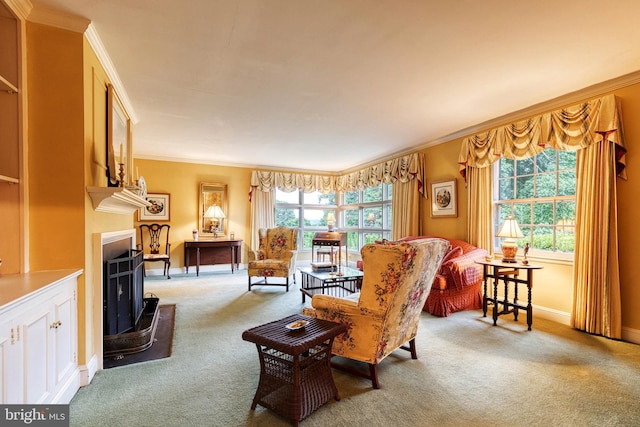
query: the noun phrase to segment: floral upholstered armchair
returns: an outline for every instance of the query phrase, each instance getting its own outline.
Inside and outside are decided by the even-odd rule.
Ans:
[[[248,254],[248,288],[251,292],[251,287],[258,284],[264,285],[281,286],[285,286],[288,293],[289,287],[289,277],[293,276],[293,280],[295,284],[295,267],[297,251],[297,246],[298,230],[281,226],[274,228],[264,228],[259,230],[259,249],[256,251],[250,250]],[[268,283],[266,278],[277,277],[285,279],[285,283]],[[264,281],[252,283],[252,277],[263,277]]]
[[[362,286],[359,292],[343,298],[320,294],[312,296],[312,307],[305,307],[302,313],[308,316],[343,323],[348,327],[347,332],[337,337],[334,341],[332,352],[336,355],[367,363],[369,367],[368,373],[347,369],[342,365],[334,364],[335,367],[371,380],[374,388],[379,388],[376,365],[392,352],[399,348],[410,351],[412,358],[416,359],[415,339],[422,309],[440,264],[449,245],[447,240],[432,238],[397,243],[391,242],[383,244],[367,244],[361,250],[364,274]]]

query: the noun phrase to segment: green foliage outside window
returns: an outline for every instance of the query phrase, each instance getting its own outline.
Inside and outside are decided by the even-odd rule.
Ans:
[[[499,163],[498,181],[497,222],[494,226],[496,231],[507,216],[512,214],[516,218],[525,237],[518,239],[518,245],[522,248],[526,242],[534,249],[547,251],[566,252],[570,253],[574,251],[575,239],[575,217],[576,157],[575,152],[546,149],[534,157],[519,160],[501,159]]]

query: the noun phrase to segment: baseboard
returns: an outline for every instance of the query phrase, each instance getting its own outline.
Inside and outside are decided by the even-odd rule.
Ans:
[[[88,364],[79,367],[80,375],[80,386],[86,386],[90,383],[97,372],[98,368],[98,360],[97,355],[93,355]]]
[[[571,317],[570,313],[560,311],[534,305],[534,317],[537,317],[557,322],[571,327]],[[635,344],[640,344],[640,330],[624,327],[622,329],[622,341],[623,341]]]
[[[56,404],[69,404],[79,389],[81,381],[80,376],[80,371],[77,367],[71,376],[70,375],[65,384],[61,387],[59,392],[54,396],[51,403]]]
[[[540,306],[532,305],[534,317],[538,317],[549,320],[557,322],[565,325],[570,326],[570,321],[571,317],[570,313],[560,311]]]
[[[630,328],[626,327],[622,327],[622,340],[628,342],[636,344],[640,344],[640,330]]]

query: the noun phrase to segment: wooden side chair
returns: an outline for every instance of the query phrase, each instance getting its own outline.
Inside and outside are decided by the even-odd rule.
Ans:
[[[140,241],[138,244],[138,249],[143,251],[143,257],[144,265],[149,262],[164,262],[163,274],[169,279],[171,278],[169,272],[171,263],[170,256],[170,250],[169,235],[170,225],[153,223],[154,224],[142,224],[139,226],[140,232]],[[144,274],[146,278],[146,268],[143,268]]]

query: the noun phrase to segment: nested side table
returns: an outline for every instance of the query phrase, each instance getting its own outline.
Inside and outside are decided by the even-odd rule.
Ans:
[[[294,421],[295,425],[333,397],[339,401],[339,394],[333,379],[330,362],[333,341],[336,336],[347,331],[345,325],[296,314],[291,316],[246,330],[242,335],[243,340],[255,343],[259,355],[261,370],[259,382],[251,407],[254,410],[258,404],[275,412],[284,417]],[[298,320],[305,320],[309,322],[303,329],[289,330],[284,326]]]
[[[497,260],[490,261],[474,261],[478,264],[483,265],[484,284],[483,301],[483,316],[486,317],[489,303],[493,304],[493,324],[496,325],[498,317],[505,314],[513,313],[515,321],[518,321],[519,309],[526,310],[528,331],[531,331],[533,319],[532,299],[533,277],[533,271],[542,268],[542,266],[518,263],[507,263]],[[518,284],[523,284],[527,286],[527,305],[522,305],[518,300]],[[498,295],[498,284],[501,279],[504,284],[504,293],[501,299]],[[488,283],[489,279],[493,279],[493,296],[488,296]],[[509,284],[514,284],[514,295],[513,299],[509,299]],[[521,270],[526,272],[526,277],[522,278],[518,277]]]

